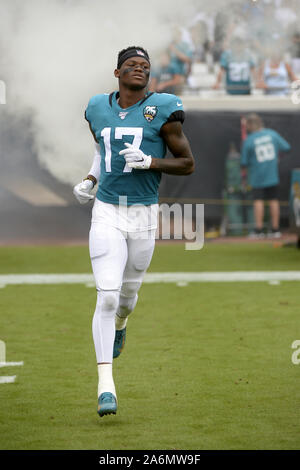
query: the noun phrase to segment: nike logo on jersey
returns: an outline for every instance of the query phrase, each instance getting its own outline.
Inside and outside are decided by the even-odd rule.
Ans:
[[[177,106],[179,107],[182,106],[182,103],[177,102]]]

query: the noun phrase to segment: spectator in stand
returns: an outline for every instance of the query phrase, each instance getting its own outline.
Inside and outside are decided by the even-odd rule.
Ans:
[[[262,119],[256,113],[250,113],[246,118],[246,128],[249,135],[243,143],[241,161],[244,182],[247,178],[247,169],[249,172],[249,180],[253,193],[254,205],[255,231],[253,235],[256,239],[265,237],[263,230],[264,212],[264,204],[267,200],[270,204],[271,226],[272,229],[268,236],[274,238],[279,238],[281,234],[279,229],[280,209],[278,197],[279,183],[279,179],[278,162],[279,152],[288,152],[291,148],[288,142],[274,130],[265,128]]]
[[[226,90],[228,94],[235,95],[249,95],[251,92],[251,74],[255,74],[255,63],[249,52],[243,39],[237,37],[232,40],[230,49],[223,52],[220,59],[220,69],[214,86],[212,87],[219,90],[224,74],[226,78]]]
[[[283,96],[289,94],[289,88],[290,82],[296,81],[297,78],[293,71],[291,66],[281,57],[283,56],[280,51],[279,46],[274,45],[274,49],[270,50],[270,58],[262,62],[258,70],[257,78],[258,78],[257,84],[257,88],[263,89],[266,95]]]
[[[152,92],[179,94],[180,93],[182,84],[184,83],[185,77],[182,73],[181,69],[173,62],[172,65],[170,55],[167,51],[161,54],[159,67],[155,68],[151,72],[151,79],[149,87],[149,91]]]
[[[174,31],[173,40],[169,47],[168,51],[170,55],[171,60],[170,61],[171,66],[176,68],[179,74],[187,78],[190,72],[193,58],[193,52],[191,44],[185,40],[182,39],[182,32],[179,27],[175,27]]]

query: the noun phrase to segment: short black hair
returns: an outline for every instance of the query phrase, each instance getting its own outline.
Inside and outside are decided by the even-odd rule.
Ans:
[[[147,51],[143,48],[138,46],[129,46],[129,47],[122,49],[118,54],[118,58],[117,63],[119,66],[120,60],[124,54],[126,54],[131,51],[139,50],[143,52],[144,53],[146,58],[149,62],[150,63],[149,55]],[[117,68],[119,68],[118,65]]]
[[[248,113],[245,117],[248,123],[254,123],[258,125],[263,126],[264,124],[263,120],[258,114],[253,112],[254,113]]]

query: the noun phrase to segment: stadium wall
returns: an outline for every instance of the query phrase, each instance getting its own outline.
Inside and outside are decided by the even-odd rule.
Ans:
[[[216,110],[202,110],[188,109],[184,126],[184,131],[191,143],[192,149],[196,162],[196,170],[188,179],[178,176],[163,175],[160,193],[161,201],[186,201],[201,202],[205,203],[205,218],[213,224],[220,223],[224,210],[223,194],[225,182],[225,165],[230,143],[234,142],[239,151],[241,147],[241,127],[240,123],[241,117],[254,109]],[[291,152],[282,156],[279,162],[281,214],[284,226],[288,224],[289,212],[288,204],[291,178],[291,173],[294,168],[300,167],[300,111],[286,109],[283,111],[279,109],[271,110],[262,110],[258,112],[265,122],[265,126],[277,130],[292,146]]]

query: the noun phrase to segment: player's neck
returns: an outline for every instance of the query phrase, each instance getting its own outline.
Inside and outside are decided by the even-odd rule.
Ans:
[[[119,94],[119,98],[118,103],[121,108],[127,108],[131,106],[132,106],[144,98],[147,92],[147,91],[146,87],[140,90],[131,90],[127,88],[121,87],[120,86]]]

